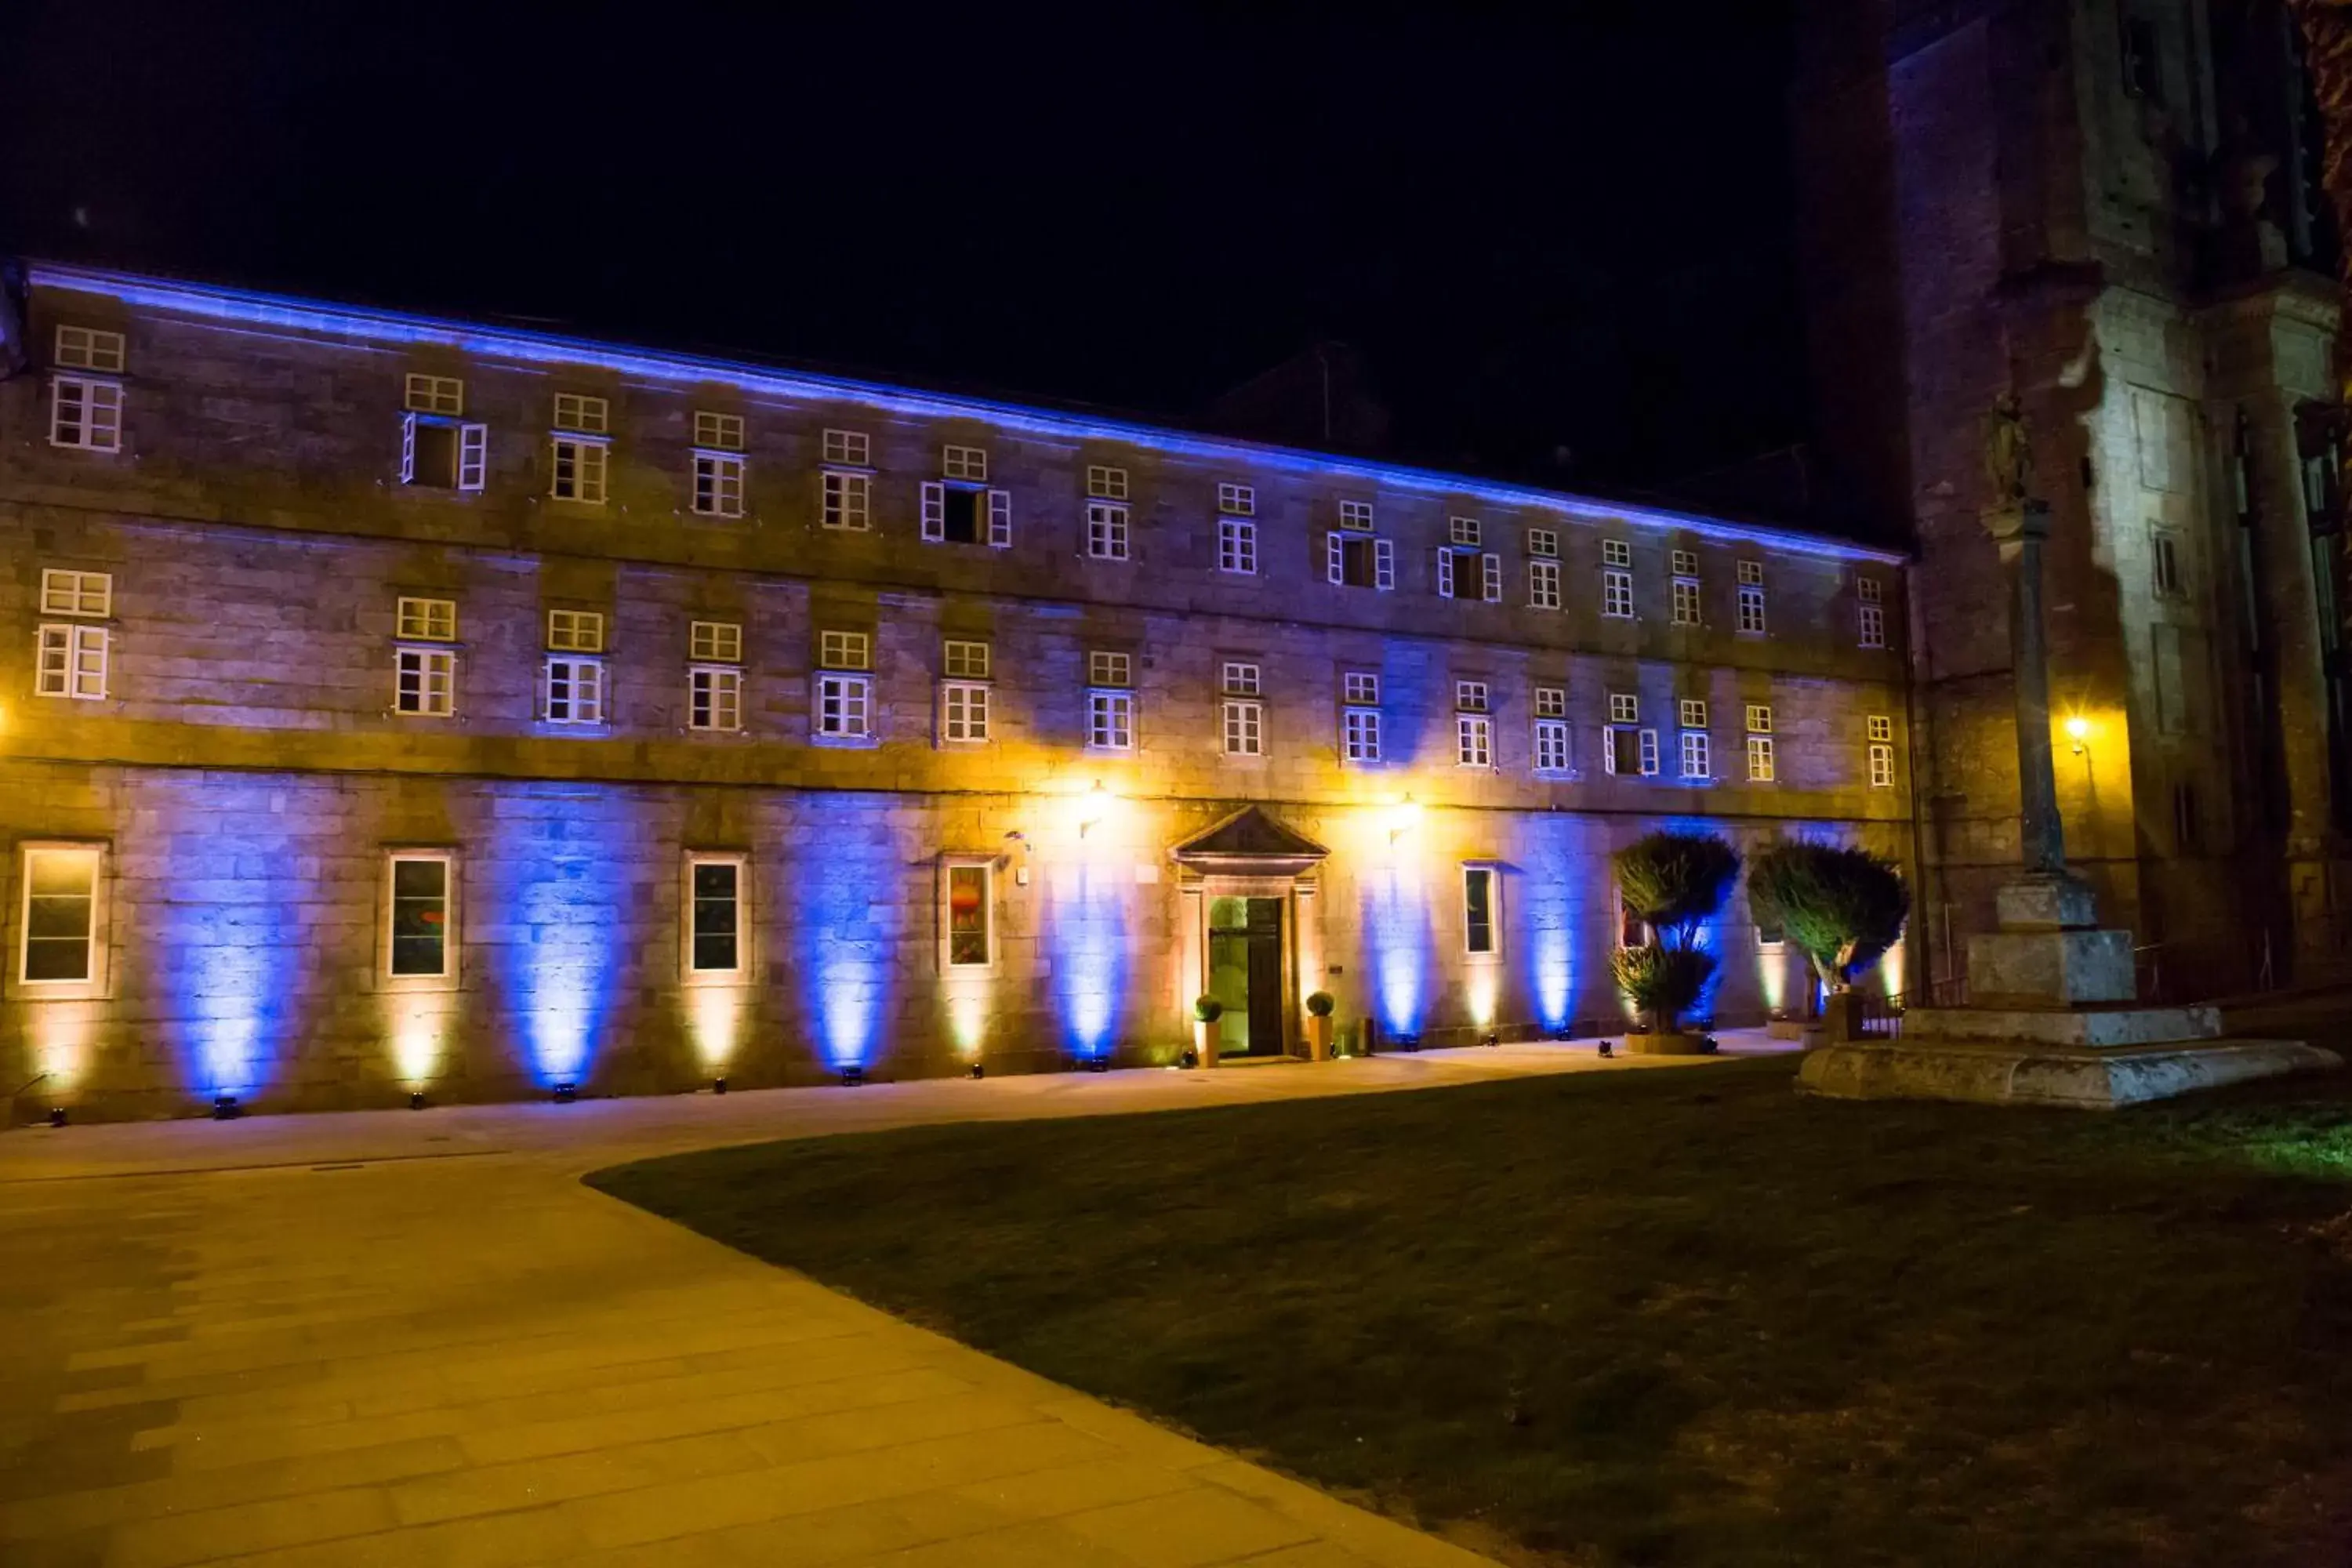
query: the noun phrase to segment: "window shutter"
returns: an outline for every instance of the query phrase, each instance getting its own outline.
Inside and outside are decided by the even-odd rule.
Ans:
[[[1375,587],[1381,591],[1392,590],[1395,584],[1393,542],[1384,538],[1378,538],[1373,541],[1375,562]]]
[[[1614,730],[1605,730],[1603,753],[1605,773],[1613,775],[1619,772],[1618,743],[1622,731]]]
[[[1654,776],[1659,771],[1659,757],[1656,731],[1650,729],[1640,731],[1640,772],[1644,776]]]
[[[1327,578],[1333,584],[1343,584],[1345,580],[1344,538],[1342,534],[1335,531],[1327,534]]]
[[[1008,490],[992,489],[987,492],[989,543],[992,548],[1008,548],[1012,542],[1011,497]]]
[[[1436,592],[1441,596],[1451,597],[1454,596],[1454,562],[1453,550],[1442,548],[1436,552]]]
[[[944,485],[937,481],[926,481],[921,484],[920,505],[920,533],[923,540],[934,542],[943,541],[944,536]]]
[[[457,488],[462,490],[478,491],[485,489],[486,472],[487,425],[479,423],[467,423],[460,426]]]
[[[1503,594],[1502,568],[1499,554],[1489,552],[1481,556],[1483,597],[1487,603],[1500,603]]]
[[[415,479],[416,422],[414,413],[404,413],[402,417],[400,466],[399,472],[400,482],[404,484],[413,483]]]

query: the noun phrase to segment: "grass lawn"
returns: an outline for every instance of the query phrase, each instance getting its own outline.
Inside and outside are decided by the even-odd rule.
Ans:
[[[1038,1372],[1481,1547],[1537,1563],[1684,1564],[2334,1564],[2352,1562],[2352,1072],[2114,1115],[1801,1101],[1780,1059],[1152,1115],[908,1130],[673,1156],[597,1173],[593,1185]]]

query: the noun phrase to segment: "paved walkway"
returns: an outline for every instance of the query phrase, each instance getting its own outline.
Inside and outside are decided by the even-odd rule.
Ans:
[[[1589,1046],[1529,1045],[1209,1073],[1137,1071],[624,1100],[17,1131],[0,1144],[0,1564],[181,1565],[783,1564],[1337,1565],[1473,1564],[1485,1561],[851,1301],[583,1187],[583,1172],[656,1152],[921,1122],[1094,1114],[1405,1089],[1564,1070],[1677,1070],[1660,1061],[1600,1063]]]

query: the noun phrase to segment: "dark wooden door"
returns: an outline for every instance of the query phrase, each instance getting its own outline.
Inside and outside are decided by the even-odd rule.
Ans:
[[[1247,952],[1249,1033],[1248,1054],[1255,1056],[1279,1056],[1284,1052],[1281,900],[1255,898],[1248,900]]]

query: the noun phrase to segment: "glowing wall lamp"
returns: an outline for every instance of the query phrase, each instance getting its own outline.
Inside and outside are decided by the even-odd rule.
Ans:
[[[1110,794],[1098,778],[1080,798],[1076,811],[1077,829],[1082,839],[1087,837],[1091,830],[1105,820],[1109,808]]]
[[[1393,847],[1403,836],[1417,826],[1421,821],[1422,808],[1411,794],[1406,794],[1401,801],[1390,808],[1388,822],[1389,841]]]
[[[2070,743],[2071,753],[2079,756],[2085,752],[2090,726],[2087,720],[2079,712],[2071,715],[2064,721],[2063,729]]]

